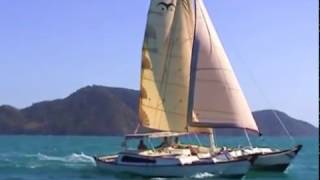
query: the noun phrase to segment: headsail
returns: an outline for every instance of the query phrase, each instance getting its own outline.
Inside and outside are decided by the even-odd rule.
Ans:
[[[227,56],[217,34],[212,23],[202,0],[195,0],[195,12],[196,16],[195,25],[195,34],[193,46],[190,83],[189,112],[189,125],[201,127],[228,128],[244,128],[258,132],[258,129],[249,107],[230,64]]]
[[[139,109],[139,115],[141,123],[145,127],[165,131],[172,131],[179,132],[186,131],[187,121],[186,122],[189,87],[189,81],[190,69],[191,53],[193,37],[193,14],[191,0],[151,0],[146,29],[143,47],[142,56],[141,87]]]

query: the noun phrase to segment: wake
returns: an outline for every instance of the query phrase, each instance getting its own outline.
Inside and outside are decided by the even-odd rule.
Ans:
[[[95,164],[95,163],[94,159],[90,156],[87,155],[83,153],[78,154],[76,153],[72,153],[71,155],[63,156],[51,156],[40,153],[39,153],[35,156],[41,161],[58,161],[62,162],[79,163],[84,163]]]
[[[4,153],[0,154],[0,169],[3,168],[26,168],[30,169],[45,168],[60,168],[64,167],[77,168],[81,168],[86,167],[90,168],[95,166],[95,162],[93,158],[91,156],[87,155],[84,153],[74,153],[67,155],[57,156],[40,153],[34,154],[28,154],[11,152],[9,153]]]

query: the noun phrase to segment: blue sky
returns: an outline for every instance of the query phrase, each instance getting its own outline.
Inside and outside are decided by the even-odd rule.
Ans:
[[[65,97],[76,90],[84,86],[93,84],[138,89],[140,73],[140,58],[149,0],[118,0],[114,1],[98,0],[27,0],[0,0],[0,104],[8,104],[21,108],[28,106],[35,102]],[[278,109],[296,118],[304,120],[318,126],[318,12],[318,2],[314,0],[240,0],[204,0],[210,15],[222,41],[252,110],[257,110],[269,108]]]

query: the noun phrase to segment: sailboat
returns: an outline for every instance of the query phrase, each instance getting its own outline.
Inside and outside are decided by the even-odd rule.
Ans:
[[[212,132],[212,128],[239,128],[251,130],[258,133],[259,131],[244,96],[208,14],[202,0],[151,0],[142,50],[142,58],[139,106],[139,117],[141,126],[160,132],[127,134],[123,143],[123,150],[117,154],[94,157],[96,163],[99,168],[119,173],[126,173],[156,177],[172,177],[187,176],[207,172],[218,176],[237,177],[242,177],[249,171],[257,156],[248,156],[232,157],[226,152],[215,152]],[[192,134],[207,134],[211,145],[207,148],[194,145],[173,143],[173,139]],[[161,138],[165,141],[167,145],[155,147],[150,141]],[[135,148],[130,148],[130,141],[139,140],[139,145]],[[144,144],[145,140],[148,144]]]

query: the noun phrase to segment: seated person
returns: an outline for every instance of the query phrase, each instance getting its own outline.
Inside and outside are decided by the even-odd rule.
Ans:
[[[227,151],[227,149],[224,145],[223,148],[222,146],[217,154],[225,154]]]
[[[163,148],[171,146],[170,145],[169,141],[168,143],[168,138],[166,137],[164,137],[164,139],[162,143],[155,148]]]
[[[191,155],[197,155],[199,153],[199,149],[196,147],[194,147],[190,145],[187,147],[189,147]]]
[[[142,151],[147,149],[147,147],[144,143],[142,139],[141,139],[138,146],[138,150]]]
[[[175,137],[174,142],[176,144],[180,144],[179,139],[178,137]]]
[[[179,138],[177,137],[175,137],[174,142],[172,146],[174,148],[185,148],[181,143],[180,145]]]
[[[230,153],[226,147],[224,147],[226,146],[222,147],[220,154],[222,154],[229,160],[233,159],[231,155],[230,154]]]

